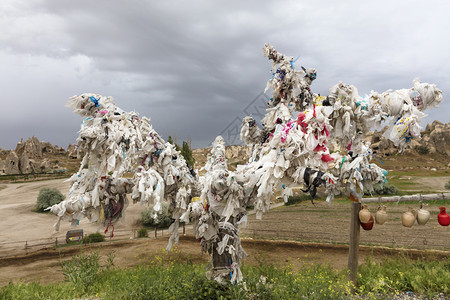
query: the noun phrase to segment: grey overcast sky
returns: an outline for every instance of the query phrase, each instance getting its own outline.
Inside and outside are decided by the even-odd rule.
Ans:
[[[12,150],[20,139],[33,136],[63,147],[75,142],[82,119],[64,106],[70,96],[87,92],[113,96],[118,106],[127,111],[135,110],[142,116],[151,117],[153,127],[165,138],[176,135],[179,141],[190,138],[194,148],[207,146],[235,120],[246,116],[244,110],[263,90],[271,74],[271,63],[263,57],[262,48],[266,42],[274,45],[278,51],[290,56],[301,56],[295,65],[317,68],[317,79],[311,87],[314,92],[327,95],[330,87],[340,81],[357,86],[361,96],[373,90],[380,92],[390,89],[411,88],[414,77],[437,85],[443,92],[444,99],[439,109],[429,110],[422,126],[434,120],[450,122],[450,101],[446,99],[450,89],[450,17],[450,1],[436,1],[221,1],[77,0],[0,0],[0,84],[1,90],[0,147]]]

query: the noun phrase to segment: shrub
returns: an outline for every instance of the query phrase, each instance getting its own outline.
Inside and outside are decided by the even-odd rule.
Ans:
[[[449,190],[450,190],[450,181],[449,181],[445,184],[445,188]]]
[[[390,185],[381,183],[379,184],[374,184],[373,187],[373,194],[378,195],[394,195],[398,194],[398,190],[394,185]],[[368,192],[365,192],[365,195],[369,195],[372,193]]]
[[[167,212],[168,206],[166,203],[162,203],[162,207],[160,212],[157,214],[156,221],[153,217],[153,207],[149,207],[149,208],[141,212],[141,220],[140,218],[141,223],[145,226],[152,227],[165,228],[169,227],[172,222],[172,219],[168,216]]]
[[[100,256],[98,251],[97,251],[86,254],[82,252],[79,254],[72,257],[71,260],[65,261],[61,261],[62,271],[67,280],[71,282],[75,287],[82,290],[86,292],[89,288],[95,281],[99,279],[99,275],[101,271],[106,270],[112,270],[114,267],[114,260],[115,256],[114,251],[107,255],[106,265],[102,266],[100,264]]]
[[[97,279],[100,268],[99,259],[99,252],[94,252],[90,254],[85,254],[83,253],[73,256],[72,259],[61,263],[62,271],[67,280],[74,284],[77,288],[81,288],[82,290],[87,291],[90,284]]]
[[[420,155],[424,155],[429,154],[430,151],[428,147],[424,145],[419,145],[421,146],[417,146],[415,147],[416,153],[417,151]]]
[[[103,234],[99,233],[94,233],[90,234],[83,239],[83,243],[92,243],[103,242],[105,240],[105,236]]]
[[[55,204],[57,204],[64,200],[65,197],[62,194],[58,189],[52,188],[41,188],[38,195],[37,200],[36,207],[36,211],[40,212],[44,212],[45,209]]]
[[[288,197],[288,201],[283,204],[287,206],[292,205],[303,202],[304,201],[310,201],[311,198],[309,194],[301,194],[303,195],[296,196],[292,196]]]
[[[138,238],[147,237],[148,237],[148,230],[146,228],[142,228],[138,230],[137,235]]]

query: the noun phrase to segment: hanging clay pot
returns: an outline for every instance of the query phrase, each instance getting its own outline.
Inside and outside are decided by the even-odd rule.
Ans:
[[[365,223],[369,222],[371,215],[370,211],[368,209],[368,205],[363,203],[362,208],[359,212],[359,219],[361,223]]]
[[[381,225],[385,223],[387,219],[386,205],[380,205],[377,209],[377,211],[375,215],[375,220],[377,224]]]
[[[438,215],[438,221],[440,225],[445,226],[449,226],[450,224],[450,217],[446,212],[446,208],[444,207],[440,207],[440,213]]]
[[[372,215],[370,215],[369,220],[369,221],[365,223],[361,222],[360,223],[360,224],[364,230],[372,230],[374,223],[374,219]]]
[[[416,215],[417,223],[420,225],[425,225],[428,221],[430,218],[430,213],[429,211],[424,209],[423,206],[424,206],[421,202],[419,210],[417,212],[417,217]]]
[[[413,208],[409,207],[409,211],[403,213],[402,216],[402,222],[403,226],[408,227],[412,227],[415,221],[416,217],[415,217]]]

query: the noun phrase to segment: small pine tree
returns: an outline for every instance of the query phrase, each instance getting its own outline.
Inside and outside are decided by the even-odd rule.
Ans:
[[[181,148],[180,147],[175,140],[175,143],[173,139],[170,135],[167,140],[167,142],[168,142],[173,145],[174,145],[176,150],[179,151],[180,151]]]
[[[192,150],[189,143],[184,141],[183,142],[181,152],[181,153],[189,166],[192,167],[194,166],[195,160],[192,154]]]
[[[140,220],[143,226],[153,227],[164,228],[169,227],[172,222],[172,220],[167,211],[168,209],[168,204],[164,203],[162,203],[162,207],[161,211],[157,213],[157,217],[156,221],[153,217],[153,207],[149,207],[148,209],[142,211],[141,214],[141,218]]]

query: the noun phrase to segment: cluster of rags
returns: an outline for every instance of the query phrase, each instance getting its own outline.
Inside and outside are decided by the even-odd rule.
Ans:
[[[210,253],[211,259],[207,275],[220,282],[242,280],[241,262],[246,256],[238,236],[239,228],[247,223],[246,207],[255,206],[257,219],[270,208],[270,201],[274,191],[281,190],[285,200],[291,195],[293,186],[303,186],[313,202],[318,186],[323,186],[327,194],[327,202],[331,201],[336,193],[345,189],[355,201],[360,201],[365,190],[372,191],[372,183],[385,181],[386,171],[371,162],[373,154],[369,143],[363,140],[369,129],[380,128],[381,123],[390,124],[386,134],[402,151],[410,140],[420,134],[420,121],[426,108],[437,107],[442,100],[442,93],[436,86],[414,80],[414,88],[380,93],[372,92],[367,97],[361,97],[354,86],[339,83],[330,89],[330,94],[326,97],[313,93],[310,87],[316,76],[316,70],[311,68],[296,69],[294,59],[277,52],[271,45],[264,45],[264,54],[273,64],[273,75],[268,81],[266,91],[271,88],[272,92],[265,117],[261,121],[263,127],[259,128],[255,119],[249,115],[242,120],[241,139],[253,149],[247,165],[238,166],[235,172],[228,170],[225,154],[225,144],[222,137],[217,137],[213,143],[210,157],[204,168],[206,175],[199,176],[188,167],[184,159],[174,146],[166,142],[153,130],[148,118],[139,118],[135,112],[128,113],[117,108],[111,98],[90,94],[72,97],[67,105],[84,118],[77,143],[85,154],[79,172],[70,179],[73,183],[68,199],[49,209],[58,216],[57,228],[61,219],[66,219],[75,224],[83,217],[102,222],[109,229],[121,217],[128,202],[127,193],[136,202],[153,204],[155,215],[161,208],[161,200],[169,203],[169,213],[174,220],[169,229],[171,235],[167,249],[178,242],[178,222],[193,223],[194,233],[201,241],[202,250]],[[133,178],[124,178],[125,172],[134,172]],[[331,153],[329,144],[340,146]]]
[[[131,194],[132,202],[148,203],[153,204],[154,216],[161,210],[161,204],[163,200],[169,202],[169,211],[176,219],[184,213],[191,200],[190,195],[198,189],[196,175],[173,145],[165,142],[152,127],[148,118],[139,118],[135,112],[126,112],[117,107],[112,98],[94,94],[84,94],[70,98],[66,105],[84,118],[77,140],[78,147],[85,153],[79,171],[69,179],[72,183],[68,198],[60,203],[47,208],[59,218],[54,227],[57,232],[61,220],[68,220],[74,225],[78,224],[81,219],[86,217],[93,222],[102,222],[106,228],[105,233],[110,229],[113,237],[114,223],[121,218],[128,203],[127,194]],[[125,172],[133,172],[133,178],[124,178]],[[171,243],[177,240],[178,236],[174,233]],[[175,228],[179,223],[175,223],[171,230],[178,233]]]
[[[240,225],[246,225],[247,219],[247,211],[248,203],[245,202],[242,182],[238,181],[236,174],[228,169],[225,154],[225,140],[219,135],[212,144],[211,154],[206,164],[203,168],[207,173],[199,178],[202,187],[200,199],[191,203],[187,211],[181,218],[183,222],[189,222],[189,219],[193,220],[195,237],[201,240],[202,251],[208,252],[211,256],[211,260],[208,266],[207,278],[213,278],[219,282],[224,282],[229,279],[232,282],[240,282],[243,278],[240,268],[241,262],[247,255],[241,245],[240,239],[238,235],[238,230]]]
[[[328,96],[324,97],[311,92],[310,85],[316,77],[315,69],[301,67],[296,71],[294,59],[277,52],[273,46],[266,44],[263,50],[265,55],[273,63],[273,75],[268,81],[266,91],[272,88],[272,96],[268,104],[267,114],[261,121],[263,128],[258,128],[256,121],[250,116],[244,118],[242,123],[241,138],[244,142],[252,146],[252,154],[247,165],[239,166],[237,172],[244,175],[245,196],[250,195],[256,201],[257,217],[268,208],[273,190],[281,189],[285,198],[292,193],[292,186],[303,185],[313,199],[318,186],[322,185],[326,187],[327,201],[331,201],[335,193],[344,187],[355,200],[361,200],[364,191],[373,191],[372,183],[385,181],[386,171],[371,162],[373,153],[368,142],[364,141],[365,135],[372,129],[381,129],[381,124],[387,124],[389,129],[385,134],[402,151],[411,139],[420,135],[420,121],[424,116],[423,109],[437,107],[442,100],[442,93],[434,84],[422,83],[416,79],[412,88],[378,93],[373,91],[366,97],[360,97],[355,86],[339,83],[332,87]],[[330,153],[329,144],[338,145],[337,152]]]

